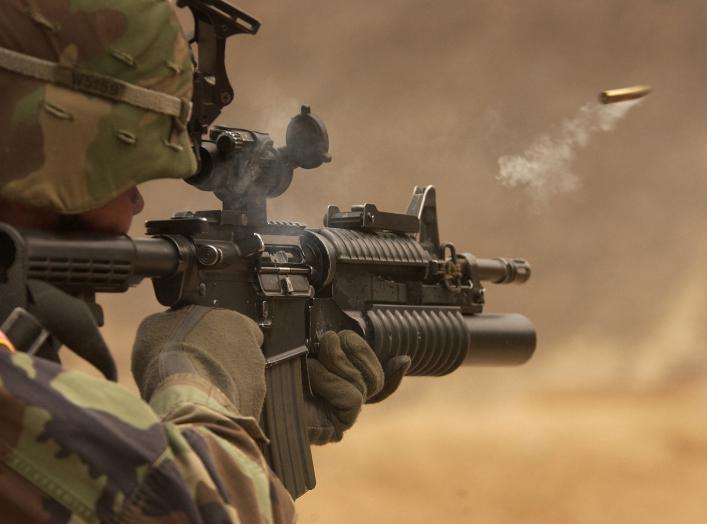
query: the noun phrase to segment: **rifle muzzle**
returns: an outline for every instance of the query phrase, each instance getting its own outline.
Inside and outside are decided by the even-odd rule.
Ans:
[[[531,277],[531,269],[529,264],[526,260],[517,258],[510,259],[504,258],[476,258],[466,253],[462,255],[464,260],[469,264],[473,266],[475,264],[481,282],[489,282],[497,284],[505,284],[514,283],[521,284],[526,282]]]

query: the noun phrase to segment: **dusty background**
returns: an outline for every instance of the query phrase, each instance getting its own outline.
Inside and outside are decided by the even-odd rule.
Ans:
[[[356,428],[340,444],[316,451],[319,486],[300,500],[301,522],[549,522],[704,522],[707,518],[707,426],[706,337],[707,174],[707,4],[701,0],[568,1],[396,0],[372,2],[309,0],[285,3],[249,1],[240,4],[265,22],[259,36],[234,38],[228,52],[237,99],[220,122],[269,131],[281,141],[288,118],[305,102],[328,123],[334,162],[315,172],[300,172],[287,195],[272,202],[271,217],[297,219],[318,226],[327,203],[343,206],[369,201],[389,210],[404,210],[414,184],[434,184],[438,191],[442,237],[480,256],[524,256],[533,263],[534,277],[526,286],[488,289],[489,310],[523,312],[535,321],[540,339],[533,362],[518,369],[466,369],[444,379],[410,379],[385,405],[366,407]],[[550,132],[603,89],[639,83],[652,84],[656,90],[609,133],[599,134],[577,155],[572,169],[582,182],[578,191],[557,195],[539,209],[522,190],[503,187],[496,179],[499,156],[521,153],[539,134]],[[108,339],[125,363],[135,324],[146,314],[159,308],[145,285],[130,295],[106,298]],[[133,230],[139,235],[143,219],[169,216],[174,210],[214,208],[216,200],[181,183],[159,181],[145,186],[147,206]],[[122,380],[132,388],[126,369]]]

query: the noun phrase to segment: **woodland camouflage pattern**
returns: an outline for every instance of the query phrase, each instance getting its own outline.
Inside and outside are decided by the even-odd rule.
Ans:
[[[191,375],[173,375],[153,396],[149,405],[138,399],[121,386],[74,371],[66,371],[54,363],[22,354],[0,350],[0,490],[1,496],[0,511],[4,522],[50,524],[94,522],[187,523],[270,523],[291,522],[295,519],[293,502],[278,479],[270,472],[254,440],[245,429],[254,419],[243,420],[228,408],[228,402],[217,389]]]
[[[136,184],[156,178],[183,178],[195,173],[196,163],[187,132],[171,117],[18,75],[0,68],[0,91],[3,97],[0,112],[0,198],[50,210],[63,214],[75,214],[99,207]],[[86,71],[104,75],[187,100],[191,100],[193,68],[189,47],[169,2],[162,0],[3,0],[0,4],[0,47]]]

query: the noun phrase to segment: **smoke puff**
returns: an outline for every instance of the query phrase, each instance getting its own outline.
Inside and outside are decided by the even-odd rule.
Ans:
[[[572,170],[572,163],[578,150],[587,146],[595,133],[612,131],[616,125],[639,100],[635,100],[616,104],[602,105],[595,103],[589,103],[582,106],[574,117],[563,122],[553,134],[545,134],[538,136],[521,155],[509,155],[500,157],[498,161],[500,170],[497,179],[507,187],[523,187],[537,204],[546,204],[551,196],[576,190],[580,187],[580,179]]]

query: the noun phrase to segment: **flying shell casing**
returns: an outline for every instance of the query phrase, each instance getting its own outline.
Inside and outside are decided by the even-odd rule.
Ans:
[[[599,94],[599,101],[603,104],[608,104],[626,101],[639,99],[644,97],[651,93],[652,89],[650,86],[641,85],[603,91]]]

